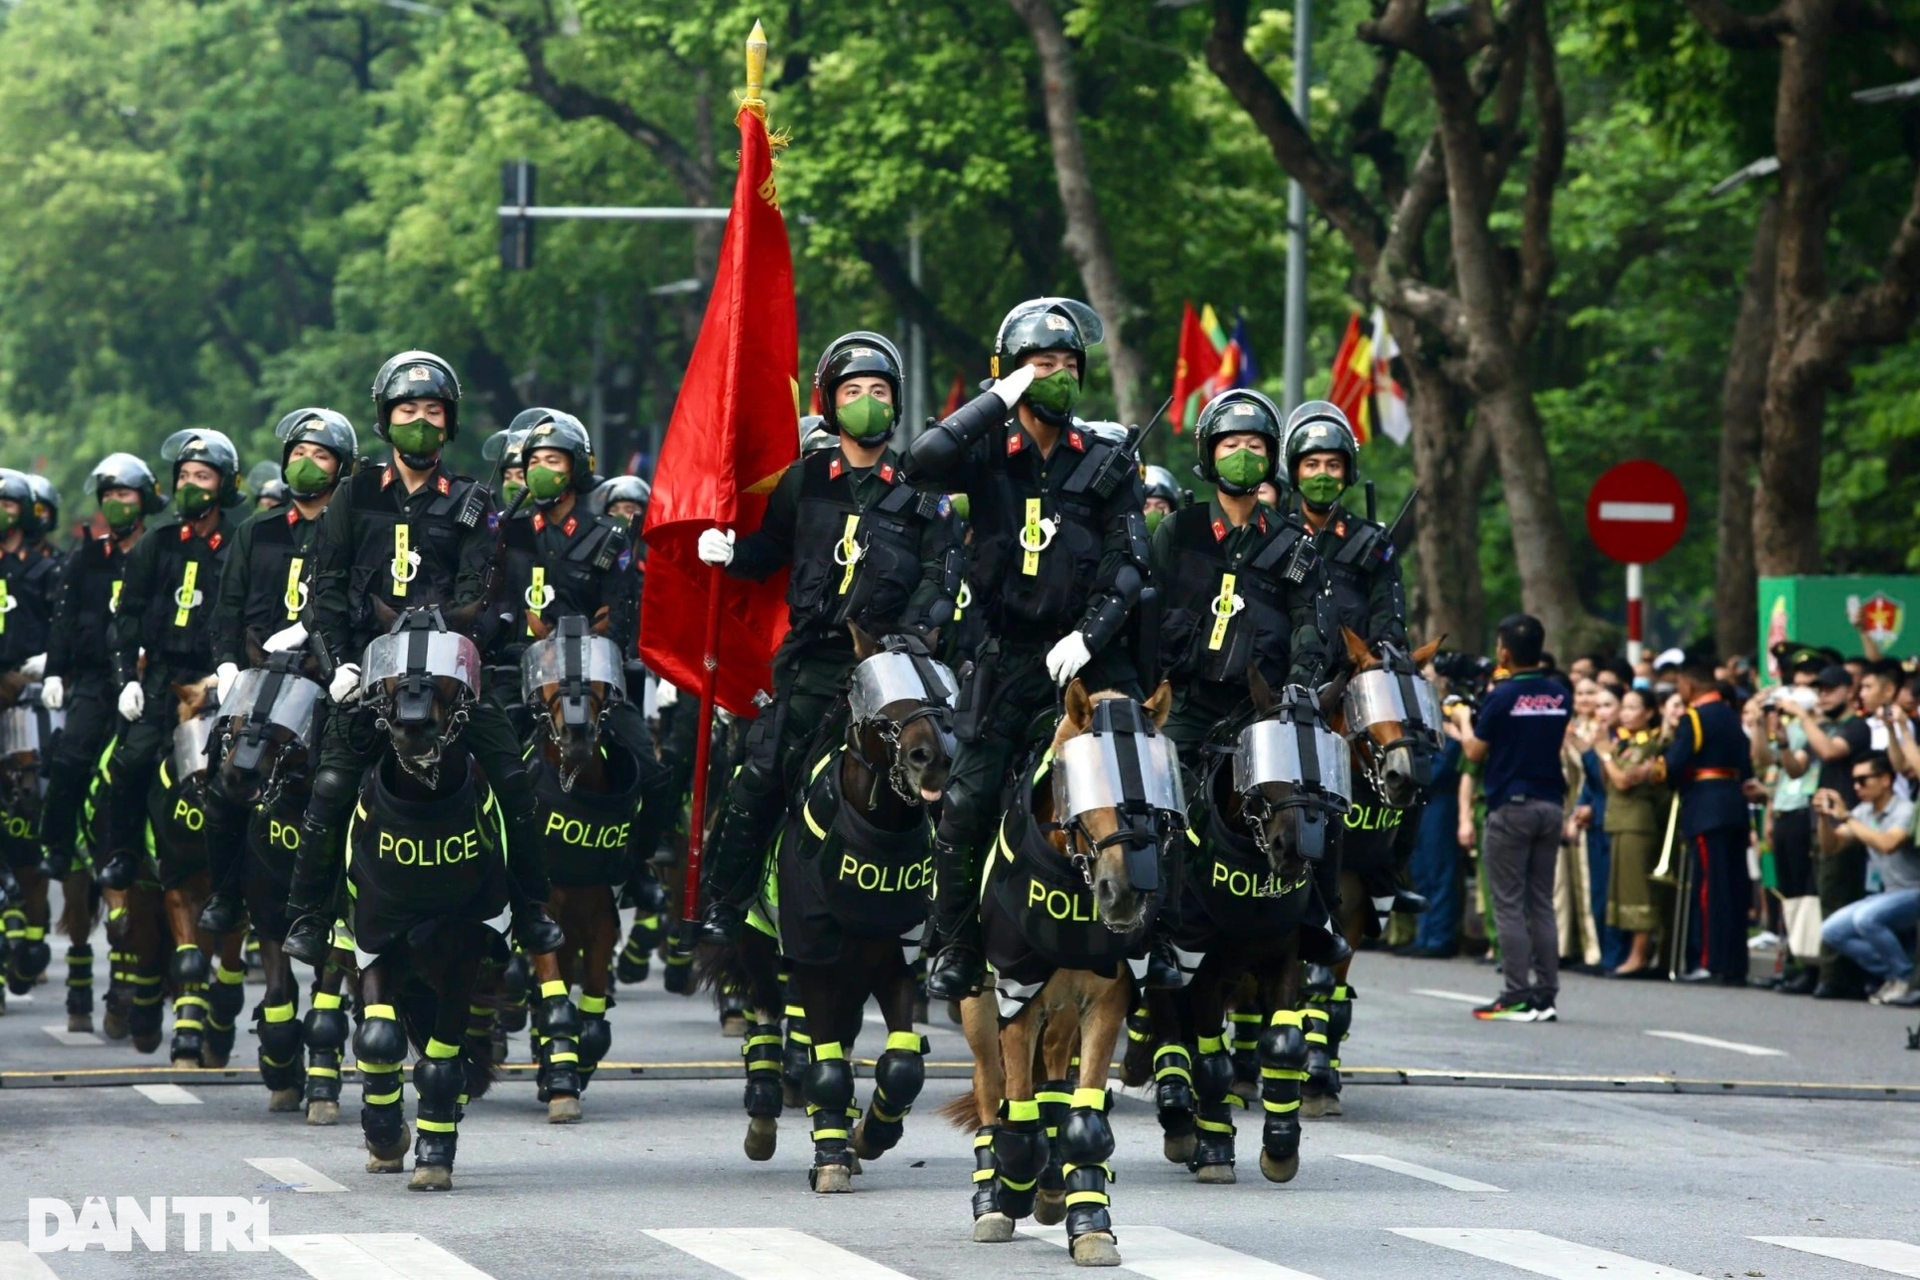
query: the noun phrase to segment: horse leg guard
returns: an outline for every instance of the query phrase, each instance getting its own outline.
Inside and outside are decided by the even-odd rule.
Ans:
[[[145,1054],[154,1053],[159,1046],[162,1034],[165,976],[161,973],[149,973],[141,970],[139,956],[129,953],[128,983],[132,994],[128,1023],[129,1031],[135,1051]]]
[[[417,1104],[414,1174],[409,1184],[411,1190],[440,1191],[452,1189],[451,1171],[455,1161],[459,1101],[466,1081],[459,1046],[430,1038],[421,1057],[416,1061],[413,1072]]]
[[[1310,1118],[1327,1114],[1326,1101],[1338,1091],[1333,1081],[1332,1051],[1326,1031],[1330,1016],[1330,1005],[1336,984],[1332,969],[1317,965],[1309,967],[1302,1009],[1308,1056],[1306,1068],[1307,1076],[1301,1092],[1304,1100],[1303,1114]]]
[[[1154,1076],[1157,1117],[1163,1132],[1163,1151],[1168,1161],[1184,1165],[1192,1159],[1195,1145],[1195,1099],[1193,1091],[1192,1054],[1184,1044],[1161,1045],[1154,1058]]]
[[[315,991],[312,996],[312,1005],[305,1017],[302,1038],[307,1048],[306,1091],[309,1124],[330,1124],[334,1122],[341,1091],[341,1068],[350,1027],[340,994]]]
[[[404,1119],[402,1084],[408,1042],[391,1005],[377,1004],[364,1007],[364,1018],[354,1036],[355,1061],[363,1082],[362,1129],[369,1155],[367,1172],[400,1172],[410,1139]]]
[[[292,999],[278,1005],[262,1005],[255,1030],[259,1040],[258,1054],[260,1075],[264,1084],[276,1097],[270,1101],[270,1111],[299,1110],[301,1090],[306,1079],[301,1057],[303,1025],[295,1018],[296,1007]]]
[[[1257,1047],[1264,1017],[1258,1010],[1244,1011],[1236,1009],[1228,1014],[1230,1035],[1229,1046],[1234,1072],[1234,1092],[1249,1099],[1257,1094],[1259,1075]]]
[[[625,943],[616,961],[615,979],[622,984],[636,985],[644,982],[649,975],[653,951],[658,944],[661,932],[661,917],[658,912],[644,913],[636,915]]]
[[[925,1078],[925,1056],[929,1049],[926,1039],[913,1032],[889,1032],[884,1051],[876,1061],[873,1088],[866,1112],[855,1135],[854,1150],[861,1159],[876,1159],[897,1145],[903,1134],[904,1120],[923,1087]]]
[[[66,1010],[70,1019],[69,1030],[90,1030],[93,1008],[93,951],[88,943],[69,945],[66,955],[68,970],[66,982]],[[75,1025],[78,1020],[84,1020],[85,1026]]]
[[[176,993],[174,1001],[174,1032],[171,1054],[175,1066],[199,1066],[205,1045],[206,1018],[209,1008],[207,990],[210,968],[206,955],[195,944],[186,943],[177,945],[169,966],[169,974]]]
[[[1038,1100],[1009,1100],[1002,1103],[1000,1123],[996,1128],[993,1143],[993,1158],[999,1181],[998,1212],[1014,1220],[1029,1216],[1033,1210],[1039,1176],[1045,1168],[1049,1153],[1046,1133],[1041,1125]]]
[[[1339,1103],[1342,1086],[1340,1071],[1340,1046],[1349,1033],[1352,1021],[1352,1002],[1358,996],[1352,987],[1343,983],[1335,986],[1327,1005],[1327,1022],[1325,1033],[1328,1043],[1329,1065],[1323,1114],[1338,1115],[1343,1113]]]
[[[469,1006],[467,1025],[464,1030],[465,1051],[477,1062],[503,1061],[493,1056],[495,1021],[495,1011],[488,1005],[474,1003]]]
[[[1036,1088],[1035,1099],[1040,1109],[1040,1122],[1047,1139],[1047,1161],[1037,1180],[1034,1210],[1035,1221],[1043,1225],[1057,1224],[1064,1216],[1065,1185],[1060,1133],[1067,1121],[1073,1100],[1073,1085],[1064,1080],[1044,1082]]]
[[[1225,1184],[1234,1182],[1235,1134],[1230,1098],[1233,1081],[1233,1067],[1223,1036],[1201,1036],[1198,1041],[1199,1056],[1195,1064],[1193,1082],[1198,1104],[1195,1118],[1196,1140],[1189,1166],[1201,1183]]]
[[[12,984],[16,995],[26,994],[41,978],[50,966],[52,955],[50,946],[45,940],[46,928],[25,923],[23,916],[20,936],[14,940],[12,952]]]
[[[516,949],[505,967],[502,980],[503,1004],[500,1013],[500,1023],[507,1032],[512,1033],[525,1029],[529,1016],[528,997],[532,979],[530,962],[524,953]]]
[[[567,996],[567,986],[563,981],[553,980],[542,985],[540,1002],[534,1016],[535,1040],[540,1062],[538,1097],[542,1102],[550,1103],[549,1121],[566,1122],[579,1117],[577,1102],[581,1087],[579,1068],[578,1040],[582,1030],[582,1020],[578,1009]],[[572,1107],[550,1105],[561,1100],[572,1100]]]
[[[1107,1249],[1112,1249],[1108,1186],[1113,1173],[1108,1161],[1114,1150],[1114,1137],[1106,1115],[1108,1096],[1103,1088],[1081,1088],[1072,1093],[1072,1106],[1061,1131],[1059,1144],[1064,1160],[1067,1233],[1076,1264],[1090,1261],[1081,1257],[1086,1248],[1078,1243],[1084,1235],[1105,1235]]]
[[[109,910],[109,984],[103,1000],[102,1034],[109,1040],[125,1039],[129,1035],[135,988],[132,977],[136,958],[131,953],[120,950],[114,935],[115,911],[124,919],[125,907]]]
[[[995,1126],[986,1126],[977,1130],[973,1140],[976,1167],[972,1174],[973,1189],[972,1209],[976,1224],[974,1239],[978,1242],[1004,1242],[1012,1239],[1012,1221],[1001,1211],[998,1173],[994,1150],[997,1130]]]
[[[244,1007],[244,993],[245,969],[229,970],[216,962],[213,982],[208,991],[208,1005],[206,1021],[206,1036],[201,1055],[201,1066],[217,1068],[226,1066],[231,1056],[236,1037],[237,1022]]]
[[[580,1002],[581,1028],[577,1042],[580,1088],[582,1092],[590,1084],[599,1061],[606,1055],[611,1045],[611,1029],[606,1016],[607,1000],[605,996],[582,995]]]
[[[722,1036],[727,1038],[744,1037],[751,1022],[747,1014],[745,997],[739,988],[731,984],[725,984],[719,988],[718,1003],[718,1014]]]
[[[799,1105],[803,1099],[803,1084],[810,1062],[813,1044],[807,1025],[803,1007],[790,1004],[785,1007],[786,1037],[782,1060],[782,1076],[783,1096],[788,1105]]]
[[[802,1087],[812,1125],[815,1158],[809,1173],[809,1185],[817,1192],[851,1191],[852,1153],[849,1147],[848,1112],[854,1100],[854,1074],[843,1047],[837,1042],[816,1044]]]
[[[778,1023],[757,1023],[751,1025],[742,1046],[746,1079],[743,1103],[749,1117],[748,1133],[744,1143],[745,1154],[754,1162],[771,1159],[777,1147],[777,1121],[783,1110],[782,1059],[782,1037]]]
[[[1262,1136],[1261,1171],[1270,1181],[1288,1182],[1297,1172],[1299,1162],[1301,1091],[1311,1057],[1306,1018],[1301,1010],[1277,1010],[1259,1042],[1262,1082],[1261,1099],[1265,1117]]]

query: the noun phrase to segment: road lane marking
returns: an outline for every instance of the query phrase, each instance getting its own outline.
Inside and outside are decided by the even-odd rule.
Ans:
[[[1788,1056],[1785,1051],[1768,1047],[1726,1040],[1688,1032],[1661,1030],[1644,1030],[1645,1035],[1734,1052],[1752,1056]]]
[[[1335,1153],[1336,1158],[1406,1175],[1458,1191],[1504,1193],[1504,1188],[1384,1155],[1348,1154]]]
[[[1395,1234],[1559,1280],[1697,1280],[1694,1274],[1529,1230],[1511,1229],[1391,1228]]]
[[[44,1025],[42,1029],[60,1044],[71,1047],[102,1045],[106,1042],[102,1037],[91,1032],[76,1032],[59,1025]]]
[[[269,1244],[316,1280],[493,1280],[493,1276],[476,1268],[423,1237],[412,1233],[378,1233],[370,1234],[272,1235]]]
[[[808,1234],[787,1228],[685,1228],[646,1230],[644,1234],[744,1280],[911,1280],[904,1274]]]
[[[43,1260],[40,1256],[31,1252],[23,1242],[0,1242],[0,1280],[59,1280],[58,1276]]]
[[[1480,1006],[1492,1003],[1488,997],[1444,990],[1419,988],[1410,990],[1412,994],[1443,1000]]]
[[[306,1193],[342,1193],[347,1191],[346,1187],[326,1177],[297,1159],[269,1157],[252,1157],[245,1159],[247,1163],[295,1192]]]
[[[1168,1228],[1131,1226],[1116,1229],[1123,1268],[1154,1280],[1218,1280],[1227,1274],[1238,1280],[1319,1280],[1315,1276],[1220,1246]],[[1064,1247],[1068,1246],[1064,1225],[1048,1227],[1021,1225],[1020,1234]]]
[[[180,1085],[168,1083],[158,1084],[138,1084],[131,1086],[133,1090],[157,1104],[164,1105],[198,1105],[203,1101]]]
[[[1752,1236],[1751,1239],[1862,1266],[1905,1277],[1920,1277],[1920,1246],[1892,1239],[1809,1237],[1772,1237]]]

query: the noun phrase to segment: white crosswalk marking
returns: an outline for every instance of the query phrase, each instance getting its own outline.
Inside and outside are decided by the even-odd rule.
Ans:
[[[1392,1233],[1558,1280],[1674,1280],[1695,1274],[1528,1230],[1511,1229],[1391,1228]]]
[[[1411,993],[1436,999],[1479,1006],[1490,1003],[1489,997],[1437,989],[1411,989]]]
[[[902,1273],[802,1232],[784,1228],[691,1228],[647,1230],[644,1234],[744,1280],[911,1280]]]
[[[57,1274],[36,1254],[32,1253],[23,1242],[0,1242],[0,1280],[58,1280]]]
[[[271,1246],[317,1280],[494,1280],[491,1276],[415,1233],[407,1233],[271,1236]]]
[[[1360,1154],[1335,1154],[1336,1158],[1406,1175],[1458,1191],[1504,1193],[1503,1188],[1461,1176],[1444,1172],[1389,1156]]]
[[[326,1177],[297,1159],[269,1157],[250,1157],[245,1162],[298,1193],[345,1193],[348,1187]]]
[[[71,1031],[65,1027],[56,1025],[44,1025],[42,1029],[52,1038],[62,1045],[73,1047],[102,1045],[106,1042],[99,1035],[89,1032],[79,1032]]]
[[[1694,1033],[1665,1030],[1645,1030],[1644,1035],[1666,1039],[1753,1056],[1788,1056],[1785,1051],[1764,1046],[1726,1040]]]
[[[1238,1280],[1319,1280],[1312,1275],[1254,1257],[1167,1228],[1124,1225],[1115,1229],[1123,1268],[1154,1280],[1219,1280],[1226,1275]],[[1063,1247],[1068,1243],[1064,1226],[1043,1227],[1023,1224],[1019,1233]]]
[[[132,1086],[133,1090],[157,1104],[164,1105],[198,1105],[203,1101],[180,1085],[168,1083],[160,1084],[138,1084]]]
[[[1892,1239],[1812,1237],[1773,1237],[1753,1236],[1755,1240],[1858,1265],[1905,1277],[1920,1277],[1920,1246]]]

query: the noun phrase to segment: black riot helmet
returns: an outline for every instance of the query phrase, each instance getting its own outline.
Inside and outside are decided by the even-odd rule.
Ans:
[[[154,473],[143,460],[129,453],[115,452],[104,457],[89,474],[87,485],[97,504],[106,490],[117,488],[131,488],[139,494],[143,513],[147,515],[155,514],[164,509],[168,500],[160,495]]]
[[[818,359],[812,385],[819,398],[821,419],[827,428],[837,433],[841,429],[835,399],[839,385],[853,377],[879,377],[887,383],[891,394],[892,413],[891,424],[883,434],[861,437],[863,444],[877,444],[889,438],[897,428],[903,405],[903,361],[896,347],[885,337],[870,331],[854,331],[838,338],[828,345]]]
[[[181,465],[188,462],[199,462],[214,468],[221,476],[219,498],[221,506],[231,508],[245,501],[239,485],[240,461],[238,451],[226,435],[215,430],[194,428],[176,432],[165,440],[161,447],[161,459],[170,465],[174,487],[178,489],[178,475]]]
[[[1174,474],[1168,469],[1162,466],[1150,464],[1141,469],[1146,498],[1160,498],[1177,510],[1180,505],[1182,496]]]
[[[515,469],[525,470],[524,445],[528,428],[515,425],[495,432],[482,443],[482,458],[490,463],[497,464],[502,470]],[[518,424],[531,413],[548,414],[550,410],[529,410],[515,416],[514,423]]]
[[[992,357],[991,375],[997,379],[1009,375],[1028,354],[1044,351],[1070,351],[1079,358],[1080,374],[1084,380],[1087,350],[1104,341],[1104,324],[1090,306],[1076,300],[1058,297],[1044,297],[1020,303],[1005,316],[997,332]]]
[[[605,480],[591,495],[589,506],[597,514],[605,514],[614,503],[625,501],[639,504],[643,514],[650,501],[651,485],[645,478],[635,475],[618,475]]]
[[[1285,466],[1288,482],[1297,482],[1296,466],[1302,457],[1313,453],[1334,451],[1345,458],[1345,482],[1350,487],[1358,480],[1358,445],[1350,424],[1344,413],[1335,405],[1325,400],[1304,402],[1286,420]]]
[[[570,457],[572,489],[579,494],[589,492],[599,484],[599,478],[593,474],[595,459],[591,437],[586,428],[575,415],[555,410],[541,410],[544,416],[526,428],[524,440],[519,442],[519,466],[528,466],[533,453],[541,448],[565,451]],[[513,454],[514,442],[509,439],[508,456]]]
[[[334,410],[314,407],[299,409],[285,415],[275,427],[275,435],[282,442],[281,465],[283,474],[293,447],[302,443],[318,444],[333,453],[340,463],[339,476],[351,475],[358,458],[357,432],[346,417]]]
[[[1255,492],[1260,484],[1272,479],[1278,464],[1282,436],[1281,415],[1276,405],[1265,395],[1255,390],[1240,388],[1223,392],[1208,402],[1200,414],[1193,433],[1199,460],[1196,473],[1228,494],[1243,495]],[[1217,441],[1224,437],[1243,433],[1261,436],[1268,444],[1266,473],[1252,483],[1228,481],[1219,474],[1215,457]]]
[[[39,535],[33,491],[27,474],[10,468],[0,468],[0,499],[15,502],[20,509],[16,527],[20,529],[25,540],[30,541]]]
[[[40,538],[58,528],[60,501],[59,494],[50,479],[37,473],[29,473],[27,479],[33,498],[31,508],[34,530],[28,534],[28,538]]]
[[[371,393],[376,409],[376,432],[384,440],[389,440],[388,431],[392,407],[401,401],[411,399],[438,399],[446,405],[446,438],[449,442],[457,436],[460,384],[450,365],[435,354],[420,350],[409,350],[391,357],[381,368],[375,378]]]

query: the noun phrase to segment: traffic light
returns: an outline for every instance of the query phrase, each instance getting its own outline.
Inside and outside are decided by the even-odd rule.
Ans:
[[[500,259],[503,271],[530,270],[534,262],[535,220],[529,217],[517,216],[503,212],[501,218]],[[505,162],[502,167],[502,205],[523,209],[535,204],[536,166],[525,159]]]

